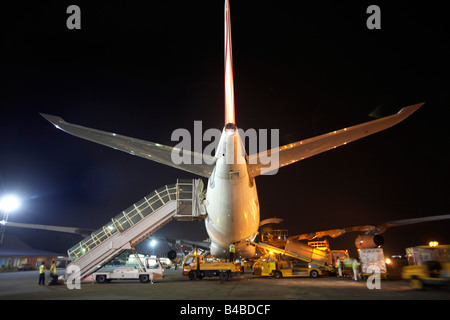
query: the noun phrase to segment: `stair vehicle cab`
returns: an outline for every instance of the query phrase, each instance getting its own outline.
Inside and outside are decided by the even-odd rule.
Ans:
[[[119,267],[110,272],[109,271],[97,272],[93,274],[93,279],[98,283],[103,283],[110,282],[113,280],[138,280],[142,283],[146,283],[155,280],[159,279],[163,279],[164,275],[164,270],[159,260],[160,259],[152,259],[152,261],[145,261],[145,267],[143,268],[130,267],[130,266]]]

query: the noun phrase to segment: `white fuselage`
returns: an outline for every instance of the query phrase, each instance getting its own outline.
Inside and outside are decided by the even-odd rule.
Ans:
[[[236,256],[248,257],[254,255],[256,249],[246,241],[255,239],[257,234],[260,220],[259,203],[254,178],[249,176],[244,151],[238,129],[233,124],[228,124],[224,129],[216,152],[217,162],[214,170],[208,181],[206,201],[208,216],[205,223],[207,232],[211,240],[211,253],[219,257],[227,257],[230,244],[235,244]]]

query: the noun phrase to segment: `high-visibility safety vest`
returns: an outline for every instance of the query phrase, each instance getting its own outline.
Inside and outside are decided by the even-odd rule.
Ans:
[[[56,273],[56,265],[54,264],[52,264],[50,269],[50,273],[52,274]]]
[[[235,245],[234,244],[230,244],[229,248],[229,252],[234,253],[235,253]]]
[[[39,269],[39,273],[41,274],[45,273],[46,269],[44,264],[42,264]]]

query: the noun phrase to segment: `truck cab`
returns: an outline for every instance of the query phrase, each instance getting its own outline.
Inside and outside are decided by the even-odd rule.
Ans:
[[[195,270],[198,269],[199,264],[204,263],[205,259],[203,255],[201,255],[191,254],[187,256],[183,263],[183,275],[187,276],[191,270]]]

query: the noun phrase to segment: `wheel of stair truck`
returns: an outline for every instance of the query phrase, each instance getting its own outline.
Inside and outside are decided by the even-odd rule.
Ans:
[[[319,275],[318,271],[316,270],[311,270],[310,275],[311,278],[317,278]]]
[[[97,275],[95,281],[96,279],[96,282],[101,284],[106,283],[106,279],[107,280],[105,275]]]
[[[141,283],[145,283],[149,282],[149,275],[141,275],[140,274],[139,279]]]
[[[274,271],[274,277],[277,279],[279,279],[283,277],[282,272],[278,271]]]
[[[221,282],[224,282],[228,280],[229,278],[229,276],[228,271],[220,271],[219,274],[219,278]]]

